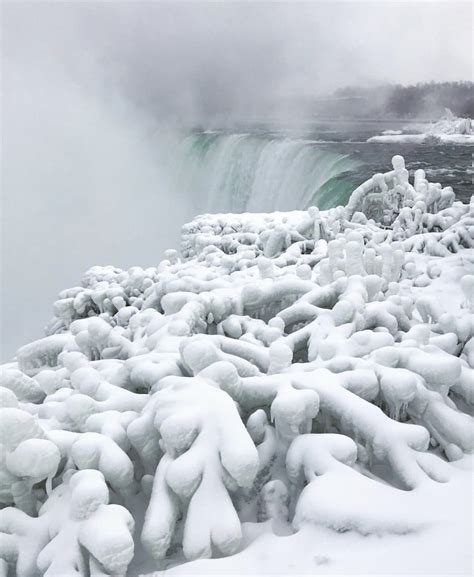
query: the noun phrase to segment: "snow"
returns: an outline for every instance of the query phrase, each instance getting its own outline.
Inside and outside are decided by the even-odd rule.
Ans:
[[[379,143],[386,143],[391,144],[395,143],[402,144],[417,144],[432,143],[466,145],[470,145],[474,144],[474,134],[448,134],[432,132],[430,132],[419,134],[389,134],[376,135],[369,138],[366,142]]]
[[[413,144],[432,143],[468,145],[474,144],[474,126],[473,121],[469,118],[456,118],[448,108],[445,115],[436,122],[431,124],[423,124],[413,125],[401,131],[387,130],[381,134],[369,138],[367,142],[382,143],[409,143]],[[416,134],[408,132],[408,130],[417,132]]]
[[[241,552],[231,557],[211,560],[202,560],[169,567],[165,570],[152,573],[146,573],[147,577],[203,575],[274,575],[402,575],[407,576],[424,575],[451,576],[472,574],[472,460],[464,460],[461,465],[456,465],[455,473],[449,484],[432,485],[415,496],[419,506],[416,512],[436,511],[437,518],[428,523],[423,529],[402,534],[364,535],[353,531],[337,532],[322,525],[305,525],[298,533],[283,535],[276,534],[268,524],[258,524],[244,523],[244,545]],[[351,488],[346,485],[326,495],[328,503],[333,502],[348,492],[352,493]]]
[[[474,206],[456,201],[452,188],[429,182],[420,168],[411,182],[402,156],[394,156],[390,172],[375,175],[354,191],[346,207],[285,213],[205,214],[183,226],[181,253],[170,249],[157,267],[122,270],[109,266],[89,269],[78,286],[60,293],[46,337],[20,348],[16,359],[2,367],[0,386],[0,560],[0,570],[9,577],[116,575],[395,573],[471,573],[472,475],[474,380]]]

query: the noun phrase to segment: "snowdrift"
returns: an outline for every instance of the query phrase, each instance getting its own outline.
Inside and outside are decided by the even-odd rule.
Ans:
[[[455,117],[449,109],[446,109],[446,115],[434,123],[415,125],[404,130],[408,131],[386,131],[380,135],[373,136],[367,140],[367,142],[388,143],[409,143],[418,144],[425,143],[464,144],[474,144],[474,128],[473,121],[469,118],[463,118]],[[416,135],[409,132],[416,129]]]
[[[14,576],[124,575],[192,560],[231,555],[245,547],[242,527],[252,523],[286,535],[318,527],[331,532],[381,537],[422,532],[441,518],[437,507],[419,507],[426,493],[438,494],[436,487],[454,482],[457,462],[473,449],[474,355],[474,206],[456,202],[452,189],[426,180],[423,170],[417,170],[411,183],[402,157],[395,156],[392,171],[376,175],[353,192],[347,207],[270,214],[202,215],[183,227],[181,254],[170,249],[156,268],[92,267],[79,285],[60,293],[45,338],[24,346],[1,371],[0,574]]]

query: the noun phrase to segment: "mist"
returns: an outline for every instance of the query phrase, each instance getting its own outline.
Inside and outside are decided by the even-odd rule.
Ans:
[[[373,85],[383,82],[411,83],[434,80],[471,79],[472,7],[471,2],[377,2],[370,5],[366,2],[257,3],[143,2],[7,3],[2,3],[2,168],[1,269],[2,359],[11,358],[18,346],[42,335],[42,328],[52,314],[52,303],[61,289],[78,284],[81,274],[93,264],[113,264],[120,267],[156,265],[166,248],[178,246],[180,226],[200,208],[174,185],[170,172],[175,144],[190,127],[214,128],[245,120],[262,118],[290,122],[302,112],[301,102],[308,97],[323,95],[345,85]]]

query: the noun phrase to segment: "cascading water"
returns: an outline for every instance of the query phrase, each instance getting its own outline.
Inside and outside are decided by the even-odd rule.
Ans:
[[[194,202],[197,212],[251,212],[302,209],[314,204],[323,209],[345,203],[355,185],[348,176],[359,164],[349,156],[326,150],[309,140],[274,138],[245,134],[193,133],[181,142],[174,168],[177,190],[187,191]]]

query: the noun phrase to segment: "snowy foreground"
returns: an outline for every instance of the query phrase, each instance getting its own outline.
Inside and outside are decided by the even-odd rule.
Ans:
[[[454,116],[450,110],[446,108],[446,115],[434,123],[428,124],[414,125],[405,130],[416,130],[416,134],[408,132],[395,130],[388,130],[383,133],[369,138],[367,142],[390,143],[411,143],[415,144],[430,143],[457,144],[474,144],[474,122],[469,118],[462,118]]]
[[[376,175],[353,192],[347,207],[286,213],[201,216],[183,227],[182,256],[171,249],[157,268],[121,270],[113,267],[94,267],[84,275],[81,286],[61,292],[45,338],[20,348],[15,361],[2,367],[0,423],[2,450],[0,484],[0,576],[157,575],[224,574],[424,573],[471,574],[472,476],[474,370],[474,206],[456,202],[452,189],[429,183],[420,169],[410,185],[402,157],[396,156],[390,173]]]

